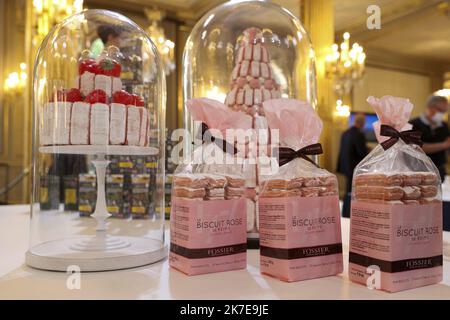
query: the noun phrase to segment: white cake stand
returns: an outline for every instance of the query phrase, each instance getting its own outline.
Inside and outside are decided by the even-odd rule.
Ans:
[[[29,266],[40,269],[60,271],[66,271],[68,267],[74,265],[79,267],[81,271],[101,271],[122,269],[136,267],[156,262],[166,257],[167,253],[167,246],[155,239],[145,237],[125,236],[111,236],[107,234],[107,226],[106,221],[110,216],[107,210],[105,192],[105,181],[106,169],[110,161],[106,159],[106,155],[158,155],[158,149],[153,147],[121,146],[68,145],[66,146],[47,146],[38,148],[41,153],[54,154],[72,154],[95,155],[96,159],[92,161],[96,169],[97,179],[97,198],[95,212],[90,216],[95,219],[97,224],[95,235],[91,236],[82,235],[40,243],[29,250],[26,255],[26,262]]]

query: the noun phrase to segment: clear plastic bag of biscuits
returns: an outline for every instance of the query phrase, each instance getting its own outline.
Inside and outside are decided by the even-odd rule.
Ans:
[[[171,223],[170,265],[188,275],[193,275],[246,268],[247,228],[247,214],[245,192],[245,180],[244,176],[245,162],[234,138],[233,130],[252,130],[252,120],[250,116],[230,109],[216,101],[204,98],[187,100],[187,107],[198,129],[194,150],[176,169],[173,178],[170,219]]]
[[[336,176],[318,166],[310,156],[322,154],[322,146],[318,143],[323,126],[322,121],[309,103],[291,99],[276,99],[262,103],[270,131],[271,154],[278,164],[270,174],[261,173],[259,205],[260,253],[260,265],[262,273],[290,282],[334,275],[342,272],[343,266],[338,188]]]
[[[382,272],[381,289],[392,292],[403,290],[438,282],[442,280],[442,210],[441,181],[438,170],[421,148],[421,133],[413,130],[408,122],[413,106],[408,99],[389,96],[379,98],[369,97],[367,101],[374,109],[379,119],[373,126],[379,143],[355,168],[352,185],[349,276],[352,281],[366,284],[368,275],[366,269],[375,266]]]

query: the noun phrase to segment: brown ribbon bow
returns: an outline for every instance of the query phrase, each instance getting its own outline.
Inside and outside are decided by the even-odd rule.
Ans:
[[[201,133],[202,137],[201,138],[203,142],[212,142],[214,143],[225,152],[230,153],[228,154],[234,155],[237,153],[238,149],[228,142],[222,139],[214,137],[209,130],[209,128],[206,124],[202,122],[202,126]]]
[[[278,152],[279,166],[283,166],[296,158],[301,158],[313,164],[317,167],[319,167],[315,162],[308,157],[308,155],[318,155],[323,153],[322,147],[320,143],[316,143],[302,148],[296,151],[290,148],[286,147],[280,147],[275,149],[276,154]]]
[[[401,139],[407,144],[414,144],[422,146],[423,142],[421,140],[422,133],[419,131],[409,130],[400,132],[391,126],[387,125],[381,125],[380,130],[380,135],[383,136],[392,137],[385,141],[380,143],[385,151],[391,147]]]

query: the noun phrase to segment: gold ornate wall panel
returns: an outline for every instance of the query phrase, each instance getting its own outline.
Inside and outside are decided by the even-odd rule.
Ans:
[[[10,73],[18,70],[20,63],[25,62],[25,52],[24,48],[25,42],[26,16],[26,0],[15,1],[1,0],[0,21],[0,43],[1,41],[0,52],[1,65],[0,72],[0,83],[2,88],[0,92],[0,110],[1,114],[0,133],[1,144],[0,149],[0,162],[2,166],[0,169],[0,189],[4,188],[7,182],[6,171],[9,167],[9,175],[10,181],[21,174],[29,165],[30,158],[28,144],[28,136],[30,133],[28,126],[28,110],[29,104],[27,99],[23,92],[16,92],[2,89],[5,80]],[[28,177],[8,192],[8,202],[15,203],[21,203],[27,201],[28,189]],[[4,201],[3,196],[0,196],[0,201]]]
[[[410,73],[395,70],[367,67],[364,79],[355,87],[353,97],[353,111],[373,112],[373,110],[366,101],[367,97],[371,95],[376,96],[391,95],[409,98],[415,106],[412,117],[418,116],[424,110],[426,100],[432,91],[430,77],[425,75]]]
[[[315,52],[316,58],[317,82],[317,110],[324,124],[324,128],[321,140],[325,153],[321,158],[321,165],[330,170],[334,170],[334,165],[332,155],[338,145],[335,140],[335,128],[333,116],[334,106],[334,94],[332,88],[332,82],[325,75],[325,58],[328,53],[328,49],[334,42],[334,17],[333,0],[300,0],[300,8],[301,20],[310,35]]]

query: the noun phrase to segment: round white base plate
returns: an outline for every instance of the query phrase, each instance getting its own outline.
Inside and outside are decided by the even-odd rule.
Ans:
[[[95,271],[103,271],[123,269],[137,267],[153,263],[164,259],[167,255],[167,245],[161,248],[161,242],[156,240],[139,237],[127,237],[117,236],[111,237],[111,243],[122,243],[127,245],[119,246],[105,250],[90,250],[85,247],[87,243],[92,243],[97,237],[81,236],[77,237],[57,240],[42,243],[31,248],[26,254],[26,264],[33,268],[56,271],[62,271],[66,272],[69,266],[78,266],[82,272]]]

